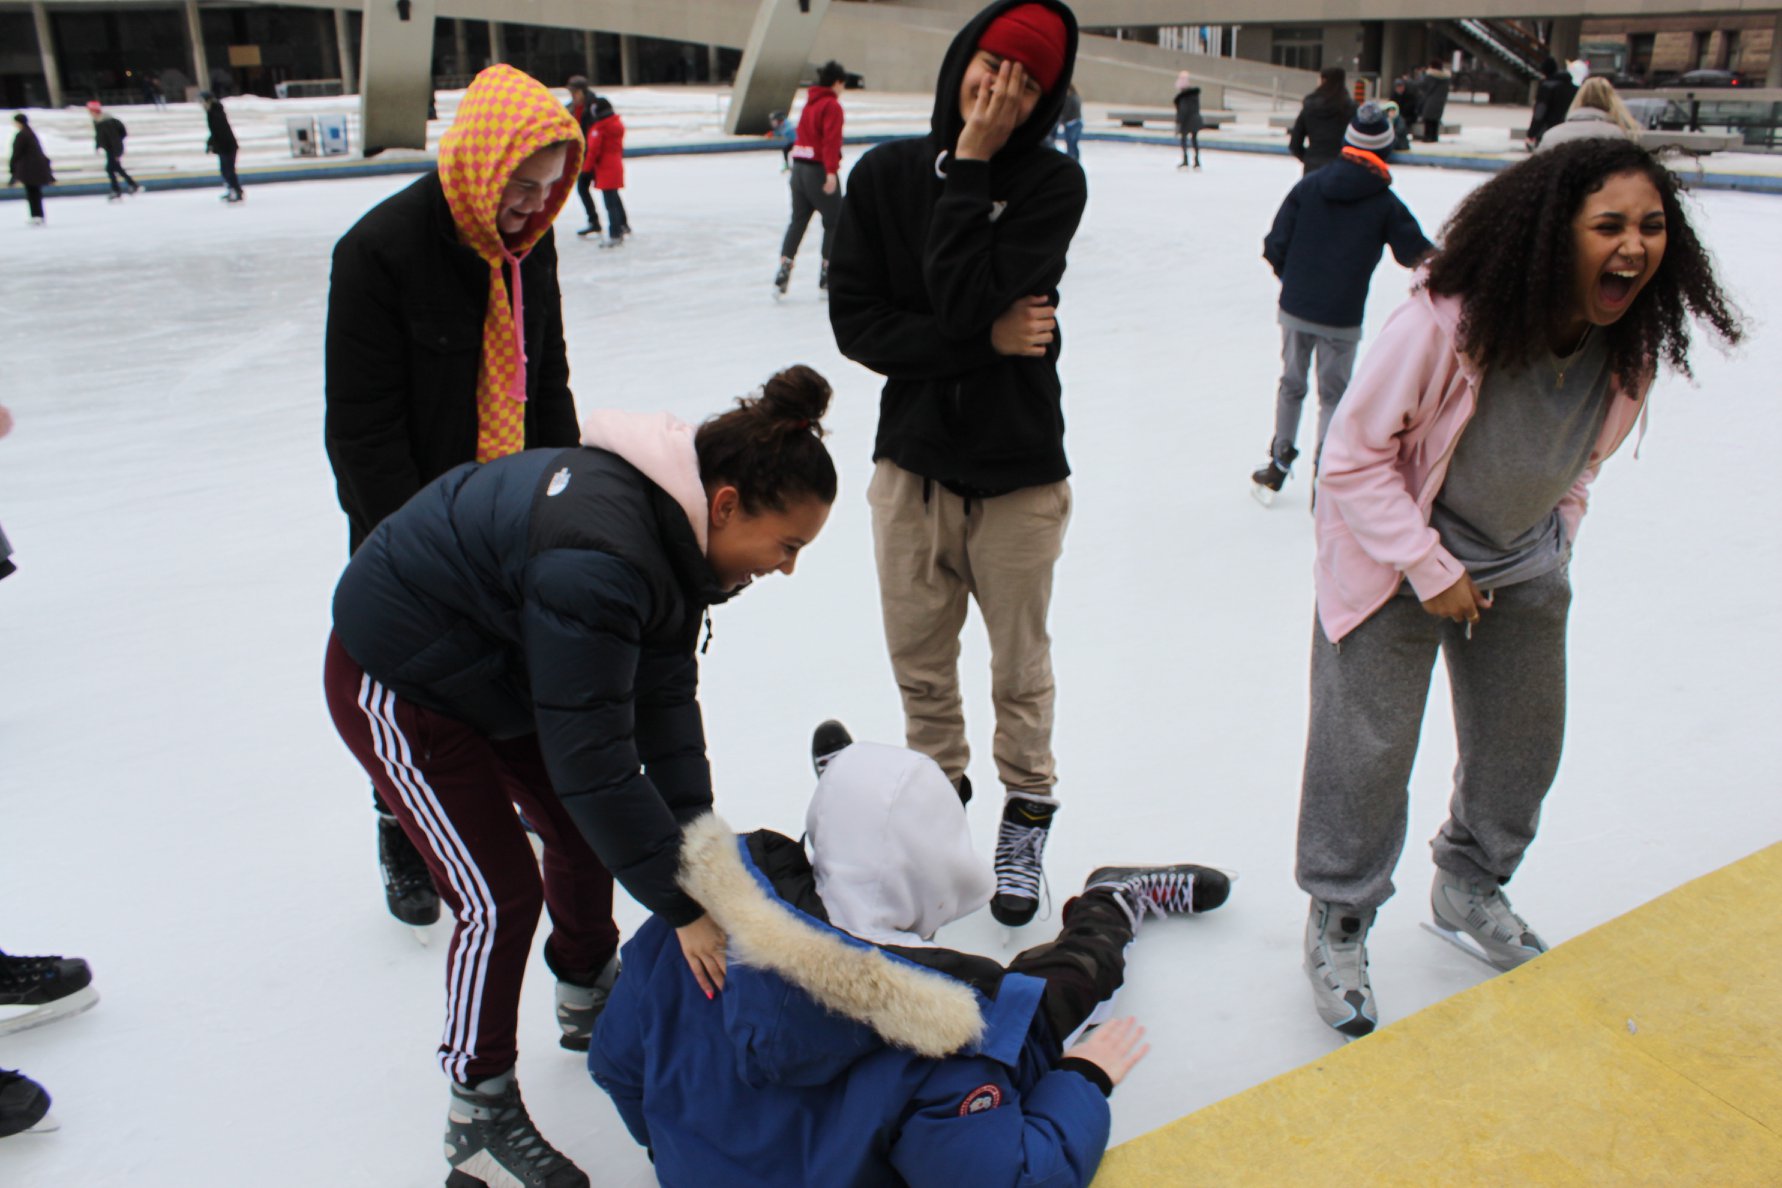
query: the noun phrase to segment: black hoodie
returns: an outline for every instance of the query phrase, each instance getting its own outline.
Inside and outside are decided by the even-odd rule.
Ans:
[[[830,266],[830,318],[842,353],[886,376],[874,454],[962,494],[987,496],[1067,478],[1058,362],[1061,332],[1040,358],[1002,356],[990,344],[991,323],[1020,297],[1039,294],[1056,305],[1069,245],[1085,208],[1086,184],[1081,167],[1048,144],[1069,88],[1077,45],[1076,18],[1061,2],[1040,0],[1064,18],[1068,48],[1060,77],[990,162],[953,160],[952,150],[964,124],[958,97],[965,72],[990,21],[1025,0],[1001,0],[977,15],[955,38],[942,63],[929,136],[881,144],[864,155],[850,175]]]

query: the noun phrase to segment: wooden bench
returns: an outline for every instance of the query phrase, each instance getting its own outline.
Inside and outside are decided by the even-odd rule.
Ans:
[[[1176,116],[1174,108],[1160,108],[1137,108],[1108,111],[1108,118],[1117,122],[1124,127],[1143,127],[1147,122],[1166,123],[1173,128]],[[1228,110],[1204,109],[1200,112],[1204,129],[1215,130],[1225,123],[1233,122],[1236,114]]]

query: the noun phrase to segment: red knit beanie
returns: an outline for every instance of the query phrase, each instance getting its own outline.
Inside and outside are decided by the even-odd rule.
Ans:
[[[1045,92],[1051,91],[1063,70],[1067,45],[1067,31],[1062,17],[1052,8],[1036,3],[1025,3],[1009,9],[993,20],[977,44],[979,49],[1021,64]]]

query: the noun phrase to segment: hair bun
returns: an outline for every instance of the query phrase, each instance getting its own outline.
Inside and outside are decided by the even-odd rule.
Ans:
[[[799,363],[776,373],[763,387],[759,402],[760,409],[770,420],[801,423],[804,428],[816,429],[827,410],[833,391],[824,376],[808,366]]]

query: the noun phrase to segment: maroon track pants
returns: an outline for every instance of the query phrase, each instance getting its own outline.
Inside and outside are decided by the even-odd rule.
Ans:
[[[448,1076],[467,1085],[501,1073],[515,1065],[517,1008],[541,903],[549,908],[552,924],[545,959],[561,979],[587,986],[617,949],[619,938],[612,916],[613,881],[552,790],[535,735],[494,741],[454,718],[411,704],[365,673],[332,635],[326,653],[324,681],[329,709],[338,732],[426,862],[456,921],[448,953],[446,1019],[438,1057]],[[544,844],[542,862],[537,860],[514,807],[518,807]]]

